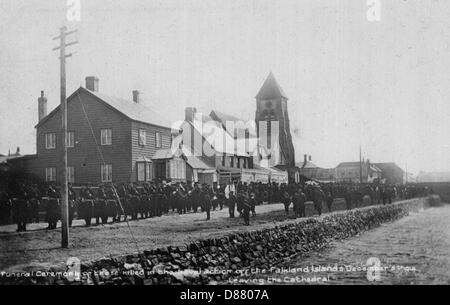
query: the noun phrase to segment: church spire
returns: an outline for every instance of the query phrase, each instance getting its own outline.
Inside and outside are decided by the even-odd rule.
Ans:
[[[256,96],[256,99],[259,100],[272,99],[282,97],[286,99],[288,99],[282,88],[280,86],[274,76],[272,72],[270,72],[263,85]]]

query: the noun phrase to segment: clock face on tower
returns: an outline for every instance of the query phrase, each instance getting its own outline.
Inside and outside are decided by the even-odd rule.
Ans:
[[[266,108],[270,109],[271,107],[272,109],[272,102],[271,101],[267,101],[265,104]]]

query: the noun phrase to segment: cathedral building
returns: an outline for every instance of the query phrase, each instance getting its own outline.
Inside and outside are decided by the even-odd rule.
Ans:
[[[290,131],[290,127],[288,111],[288,97],[280,86],[272,73],[270,73],[256,96],[256,110],[255,121],[257,128],[257,132],[259,143],[261,165],[268,167],[275,167],[289,173],[289,177],[291,181],[298,181],[299,175],[298,169],[295,165],[295,152]]]

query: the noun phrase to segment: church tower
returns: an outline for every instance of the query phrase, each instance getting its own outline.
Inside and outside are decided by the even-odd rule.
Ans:
[[[256,111],[255,120],[259,142],[261,165],[267,165],[271,167],[276,166],[281,169],[291,171],[295,166],[295,155],[294,148],[290,131],[289,119],[287,107],[288,98],[280,86],[271,71],[263,85],[256,96]],[[265,164],[264,158],[268,159]]]

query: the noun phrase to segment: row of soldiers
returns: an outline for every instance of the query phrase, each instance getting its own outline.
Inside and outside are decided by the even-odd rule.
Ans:
[[[222,209],[225,202],[224,193],[218,188],[197,184],[193,186],[183,183],[170,184],[164,183],[148,183],[141,185],[130,183],[115,185],[102,185],[98,187],[84,186],[76,190],[70,185],[68,189],[69,226],[71,226],[74,218],[85,220],[86,226],[90,226],[95,219],[95,224],[103,224],[151,217],[160,216],[167,213],[171,210],[183,214],[189,212],[206,211],[208,221],[210,217],[210,211],[218,208]],[[10,189],[8,193],[4,192],[0,194],[0,206],[1,224],[8,223],[12,213],[13,219],[18,225],[18,231],[26,231],[26,223],[39,222],[39,210],[45,210],[45,220],[48,224],[48,229],[55,229],[58,221],[61,219],[60,192],[56,186],[51,184],[45,189],[40,189],[35,185],[28,186],[24,183],[20,183]]]
[[[283,202],[287,215],[291,204],[297,217],[305,217],[305,201],[313,201],[318,214],[322,213],[322,202],[325,201],[330,211],[334,199],[338,197],[345,199],[348,209],[361,206],[365,195],[369,196],[372,204],[379,203],[391,203],[394,197],[408,198],[422,194],[423,190],[413,185],[402,186],[386,185],[307,184],[247,183],[238,182],[210,186],[205,184],[165,183],[160,181],[139,185],[130,183],[103,185],[96,187],[87,185],[76,190],[70,185],[68,190],[69,202],[69,225],[72,225],[73,218],[84,219],[86,225],[91,226],[93,218],[96,224],[101,224],[159,216],[172,210],[182,214],[189,212],[206,212],[206,219],[210,220],[210,211],[228,206],[230,217],[234,219],[235,209],[248,225],[250,212],[255,215],[255,206],[264,203]],[[18,231],[26,231],[26,223],[39,222],[39,211],[43,204],[46,214],[45,219],[48,223],[48,229],[54,229],[60,217],[60,193],[57,187],[51,184],[44,188],[40,188],[35,184],[22,183],[15,183],[7,192],[0,193],[0,224],[7,224],[11,214],[18,225]]]

